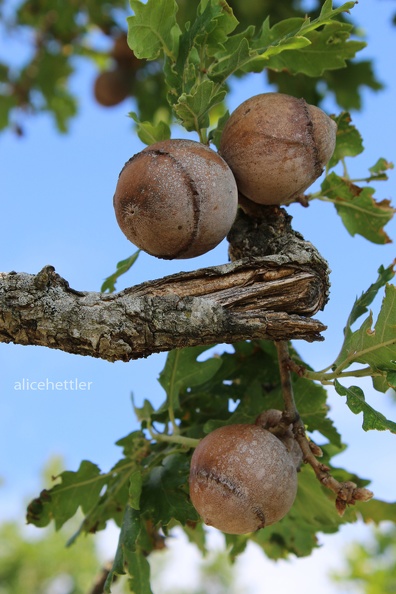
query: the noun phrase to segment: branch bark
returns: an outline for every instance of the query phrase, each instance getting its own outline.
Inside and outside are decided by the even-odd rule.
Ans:
[[[289,235],[300,248],[287,251],[277,248],[278,254],[260,256],[256,249],[254,258],[243,258],[229,264],[174,275],[136,286],[114,294],[76,291],[48,265],[36,275],[13,272],[0,274],[0,342],[44,346],[75,354],[92,356],[110,361],[125,361],[176,348],[217,343],[230,343],[248,339],[287,340],[291,339],[322,340],[320,333],[326,328],[320,322],[309,317],[323,308],[327,299],[328,287],[327,265],[313,247],[287,227],[284,211],[278,209],[274,220],[281,224],[284,236]],[[244,254],[236,239],[232,246],[239,256]],[[273,237],[279,242],[279,233],[272,221]],[[256,230],[257,220],[248,217]],[[234,233],[239,237],[237,220]],[[243,229],[244,242],[249,230]],[[246,217],[242,214],[243,223],[246,227]],[[268,241],[265,250],[270,251]]]

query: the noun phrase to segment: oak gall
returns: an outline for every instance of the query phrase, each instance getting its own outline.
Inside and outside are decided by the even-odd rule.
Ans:
[[[277,205],[290,203],[297,198],[322,174],[324,166],[328,163],[334,151],[336,135],[336,123],[318,107],[307,104],[305,100],[279,93],[266,93],[252,97],[244,102],[232,113],[225,126],[222,134],[219,152],[229,165],[235,176],[239,191],[249,199],[260,204]]]
[[[94,81],[94,95],[97,102],[104,107],[112,107],[119,104],[127,98],[130,92],[130,86],[128,76],[126,72],[119,68],[114,68],[116,69],[101,72]]]
[[[114,205],[117,221],[122,231],[131,242],[151,255],[166,259],[180,259],[198,256],[212,249],[224,239],[233,224],[237,209],[237,189],[234,177],[229,167],[217,153],[201,143],[189,140],[173,139],[153,144],[131,158],[125,165],[120,174],[114,197]]]
[[[257,425],[237,424],[222,427],[211,432],[199,443],[192,456],[189,482],[191,502],[206,524],[211,525],[226,533],[233,534],[243,534],[252,532],[279,521],[290,509],[297,493],[297,470],[293,459],[284,443],[269,431]]]

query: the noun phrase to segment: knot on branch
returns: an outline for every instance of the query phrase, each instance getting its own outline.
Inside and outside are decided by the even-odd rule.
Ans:
[[[276,206],[269,206],[256,204],[240,195],[241,206],[235,222],[227,237],[230,244],[229,255],[232,261],[246,258],[250,260],[271,256],[272,260],[280,267],[288,262],[297,262],[316,274],[320,280],[322,294],[322,310],[328,300],[329,294],[329,269],[328,264],[313,245],[304,239],[302,235],[294,230],[291,225],[292,218],[283,208]]]

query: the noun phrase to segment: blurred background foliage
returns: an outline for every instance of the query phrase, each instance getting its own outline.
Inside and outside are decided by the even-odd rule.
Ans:
[[[78,113],[78,98],[72,90],[70,82],[79,60],[89,60],[95,63],[98,71],[93,90],[96,102],[108,108],[134,97],[133,109],[138,112],[139,119],[153,121],[162,119],[171,121],[161,63],[136,59],[126,42],[126,17],[132,13],[126,0],[70,0],[66,3],[59,0],[29,0],[19,3],[9,0],[3,0],[0,4],[0,35],[22,45],[24,59],[12,63],[0,62],[0,130],[10,127],[18,134],[22,134],[27,115],[45,112],[52,116],[59,132],[67,132],[71,120]],[[268,69],[262,74],[275,90],[297,96],[303,95],[308,103],[320,105],[324,98],[330,94],[341,108],[349,111],[361,108],[361,90],[363,86],[379,91],[383,85],[377,78],[370,60],[357,60],[349,61],[347,68],[335,71],[329,70],[319,79],[301,74],[293,75],[286,70],[277,71]],[[271,25],[290,17],[318,16],[322,2],[318,0],[303,1],[298,0],[228,0],[240,24],[238,28],[240,32],[250,25],[259,26],[269,15]],[[199,0],[176,0],[179,6],[178,17],[180,26],[194,19]],[[354,36],[364,40],[364,33],[354,28]],[[347,15],[349,22],[353,25],[353,16]]]
[[[394,594],[396,590],[396,528],[394,524],[388,524],[384,523],[380,529],[375,529],[371,538],[368,542],[358,543],[352,543],[345,551],[345,567],[340,571],[332,573],[331,577],[334,581],[343,591],[347,590],[359,594]]]

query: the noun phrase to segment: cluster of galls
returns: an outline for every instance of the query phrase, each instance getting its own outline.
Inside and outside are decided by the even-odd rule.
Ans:
[[[255,96],[241,104],[231,115],[224,128],[218,154],[200,142],[176,139],[156,143],[132,157],[125,165],[120,174],[114,197],[114,204],[117,220],[126,237],[137,246],[152,255],[166,259],[195,257],[207,252],[221,242],[229,232],[236,215],[239,195],[260,204],[271,205],[287,204],[297,199],[321,174],[335,149],[336,123],[318,108],[307,104],[304,100],[277,93],[269,93]],[[301,451],[290,429],[276,432],[276,425],[282,419],[279,410],[266,412],[252,425],[238,424],[221,427],[203,438],[192,456],[190,478],[190,494],[193,505],[206,523],[232,534],[249,533],[278,521],[290,510],[297,492],[297,471],[301,463]]]
[[[305,100],[278,93],[267,93],[255,96],[242,103],[232,114],[224,127],[218,153],[199,142],[177,139],[158,142],[132,157],[125,165],[120,174],[114,198],[114,204],[117,220],[126,237],[138,247],[152,255],[167,259],[196,257],[212,249],[226,237],[235,219],[238,203],[238,194],[260,204],[273,205],[287,204],[297,199],[321,175],[335,148],[336,123],[319,108],[307,104]]]
[[[127,42],[127,37],[125,33],[121,33],[115,40],[110,54],[113,64],[111,68],[100,73],[97,77],[94,83],[94,95],[97,102],[101,105],[107,107],[111,107],[117,105],[126,99],[132,92],[136,73],[140,67],[144,64],[144,60],[138,59],[130,49]]]

